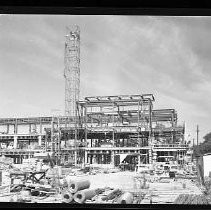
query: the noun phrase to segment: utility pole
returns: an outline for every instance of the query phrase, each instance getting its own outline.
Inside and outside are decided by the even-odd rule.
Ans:
[[[195,139],[193,137],[193,148],[195,145]]]
[[[198,143],[199,137],[199,126],[197,124],[197,131],[196,129],[197,135],[197,147],[199,145],[199,141]]]

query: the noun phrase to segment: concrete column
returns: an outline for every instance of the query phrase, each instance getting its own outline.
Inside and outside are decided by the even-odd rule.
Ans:
[[[42,136],[40,134],[38,137],[38,145],[41,146],[42,144]]]
[[[14,135],[14,149],[17,149],[18,145],[18,140],[17,137],[18,139],[17,135]]]

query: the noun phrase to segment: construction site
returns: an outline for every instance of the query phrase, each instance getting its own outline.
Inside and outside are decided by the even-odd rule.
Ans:
[[[0,202],[56,203],[103,203],[136,204],[166,204],[210,204],[209,196],[204,195],[205,190],[202,170],[198,165],[198,160],[194,158],[191,146],[185,139],[185,124],[179,124],[177,111],[171,108],[167,109],[154,109],[157,100],[152,93],[135,93],[131,95],[115,95],[88,96],[82,99],[80,97],[80,30],[78,26],[68,28],[65,37],[64,71],[65,93],[65,112],[63,116],[57,115],[46,117],[12,118],[0,118],[0,166],[1,170],[0,177]],[[19,132],[23,126],[28,132],[23,133]]]

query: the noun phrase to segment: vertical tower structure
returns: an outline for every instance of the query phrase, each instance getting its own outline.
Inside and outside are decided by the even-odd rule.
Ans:
[[[64,70],[65,86],[65,115],[71,117],[76,117],[77,115],[77,106],[76,102],[79,100],[80,86],[80,30],[78,26],[74,25],[72,28],[66,27],[66,33],[65,38],[66,36],[65,47],[65,55],[64,60],[65,66]]]

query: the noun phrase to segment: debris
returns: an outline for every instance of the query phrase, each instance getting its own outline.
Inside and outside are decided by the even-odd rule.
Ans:
[[[108,200],[106,201],[111,200],[118,196],[122,194],[122,191],[120,189],[116,189],[111,192],[106,196],[101,199],[104,200]]]
[[[188,194],[180,194],[176,199],[174,202],[174,204],[202,204],[206,205],[204,204],[209,204],[208,200],[207,199],[204,195],[200,195]]]

